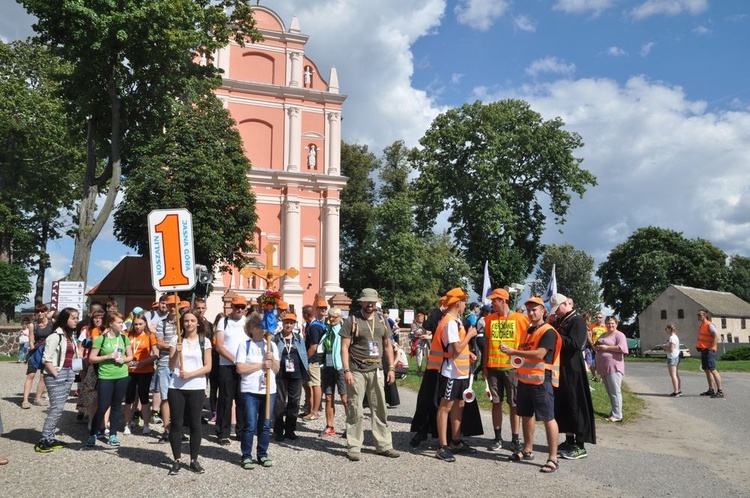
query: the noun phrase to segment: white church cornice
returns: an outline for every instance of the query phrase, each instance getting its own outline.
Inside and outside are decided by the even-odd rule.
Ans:
[[[297,99],[311,101],[324,104],[331,104],[342,105],[347,97],[346,95],[329,93],[317,90],[300,87],[291,87],[244,81],[226,78],[223,79],[221,88],[225,90],[243,92],[283,99]]]
[[[342,176],[338,176],[318,174],[303,172],[291,172],[257,168],[259,169],[251,169],[247,176],[249,182],[252,187],[257,187],[282,188],[289,186],[293,186],[314,191],[337,190],[342,190],[349,178]]]

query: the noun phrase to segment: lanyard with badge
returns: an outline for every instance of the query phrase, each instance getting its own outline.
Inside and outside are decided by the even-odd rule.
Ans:
[[[379,358],[381,355],[379,342],[375,338],[375,328],[374,324],[375,320],[373,316],[372,321],[372,325],[370,324],[370,320],[368,319],[365,320],[369,331],[371,335],[371,339],[369,342],[369,348],[368,346],[369,353],[370,358]]]
[[[284,339],[284,346],[286,354],[285,363],[285,372],[290,373],[295,372],[294,362],[291,356],[292,347],[292,343],[293,339],[290,338],[287,343],[287,339]]]

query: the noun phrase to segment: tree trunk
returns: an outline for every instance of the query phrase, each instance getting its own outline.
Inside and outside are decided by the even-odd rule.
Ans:
[[[116,63],[111,65],[108,81],[108,90],[111,106],[111,132],[109,162],[106,169],[99,178],[95,178],[97,161],[96,154],[96,126],[93,119],[89,119],[87,135],[87,161],[83,197],[78,209],[79,225],[76,234],[74,251],[72,264],[68,279],[74,281],[83,281],[86,285],[92,246],[112,212],[120,184],[121,170],[120,121],[120,98],[117,91],[115,80]],[[108,183],[107,195],[99,212],[95,217],[96,205],[96,200],[102,187]]]
[[[41,232],[41,236],[39,242],[39,258],[35,292],[34,303],[37,304],[43,303],[43,294],[45,279],[45,271],[50,266],[49,261],[49,255],[46,250],[49,234],[48,225],[49,221],[45,219],[42,223]]]

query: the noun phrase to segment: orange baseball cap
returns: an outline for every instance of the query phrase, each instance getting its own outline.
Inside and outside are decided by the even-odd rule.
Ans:
[[[153,301],[151,305],[151,309],[158,309],[160,304],[159,301]]]
[[[523,304],[528,307],[530,303],[531,304],[535,306],[540,306],[544,307],[545,306],[543,301],[541,297],[535,296],[530,298]]]
[[[497,298],[502,299],[506,301],[508,301],[510,297],[508,292],[505,289],[501,288],[495,288],[489,296],[486,297],[491,300]]]
[[[186,309],[190,307],[190,302],[188,301],[183,301],[185,300],[181,301],[179,307],[181,310]]]
[[[178,303],[178,297],[172,294],[173,295],[168,295],[165,301],[166,304],[168,305],[172,304],[173,305],[177,305]]]
[[[297,318],[296,314],[292,313],[288,313],[283,316],[282,321],[290,321],[297,322]]]
[[[328,303],[324,300],[319,300],[317,301],[316,302],[316,307],[321,308],[328,308]]]
[[[232,299],[231,304],[234,305],[242,305],[247,306],[247,300],[244,296],[240,295],[234,295]]]

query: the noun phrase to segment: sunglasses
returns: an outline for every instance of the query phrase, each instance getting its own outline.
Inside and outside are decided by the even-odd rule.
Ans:
[[[244,305],[232,305],[232,308],[236,310],[243,310],[247,307]]]

